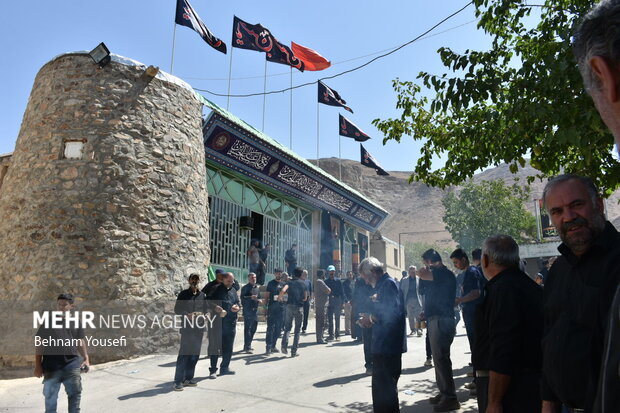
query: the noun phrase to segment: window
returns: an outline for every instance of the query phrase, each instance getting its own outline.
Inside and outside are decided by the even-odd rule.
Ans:
[[[63,155],[63,159],[83,159],[83,148],[86,141],[85,138],[81,140],[65,140],[64,143]]]
[[[394,250],[394,262],[396,267],[400,266],[399,265],[398,261],[398,257],[399,253],[398,255],[399,250],[397,248],[395,249]]]

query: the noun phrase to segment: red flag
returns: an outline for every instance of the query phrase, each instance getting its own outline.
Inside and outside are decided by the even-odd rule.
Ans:
[[[291,48],[295,57],[299,58],[303,62],[305,66],[305,70],[314,71],[318,71],[323,70],[331,66],[331,62],[326,59],[314,50],[308,48],[295,43],[296,42],[291,42]]]

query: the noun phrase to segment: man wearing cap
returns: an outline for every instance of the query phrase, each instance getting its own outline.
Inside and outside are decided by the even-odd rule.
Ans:
[[[268,355],[274,352],[278,352],[276,345],[277,340],[280,336],[283,327],[284,317],[284,304],[276,299],[277,298],[284,285],[281,281],[282,271],[281,269],[275,269],[274,278],[267,285],[266,290],[268,294],[267,324],[266,341],[266,354]]]
[[[36,346],[35,366],[34,375],[39,378],[43,376],[43,392],[45,399],[45,412],[56,412],[58,395],[62,383],[68,396],[69,412],[79,412],[82,388],[80,373],[81,369],[88,373],[89,360],[83,327],[71,328],[64,326],[60,328],[47,328],[42,325],[36,333],[35,343],[44,343]],[[63,318],[74,309],[74,295],[67,293],[58,295],[56,310],[61,312]],[[76,341],[80,344],[75,345]]]
[[[335,266],[329,265],[327,269],[329,277],[325,282],[328,287],[330,288],[331,292],[329,296],[328,311],[328,340],[338,339],[340,335],[340,316],[343,305],[343,297],[344,295],[341,281],[339,277],[336,277],[336,273]]]

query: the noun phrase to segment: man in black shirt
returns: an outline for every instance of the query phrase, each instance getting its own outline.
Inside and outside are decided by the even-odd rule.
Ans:
[[[297,244],[293,243],[290,249],[285,252],[285,256],[286,270],[288,274],[292,274],[294,270],[297,266]]]
[[[241,299],[243,311],[244,331],[244,346],[243,350],[245,353],[252,354],[251,344],[258,325],[258,319],[257,315],[258,307],[262,302],[259,298],[259,288],[257,282],[257,275],[254,273],[248,273],[248,282],[241,290]]]
[[[420,278],[431,282],[426,290],[425,305],[424,309],[434,365],[437,385],[440,393],[429,400],[434,405],[434,411],[443,412],[460,409],[460,405],[457,399],[452,370],[452,363],[450,357],[450,348],[455,335],[454,307],[456,295],[456,279],[453,273],[444,265],[438,252],[433,249],[429,249],[421,256],[427,267],[421,269],[417,272]]]
[[[303,315],[302,334],[305,334],[307,329],[309,315],[310,305],[311,300],[313,291],[312,282],[308,278],[308,271],[304,269],[302,274],[301,279],[305,284],[306,288],[308,292],[308,296],[307,300],[303,303]]]
[[[45,412],[56,412],[58,395],[62,383],[64,385],[68,400],[69,411],[79,411],[81,398],[82,387],[80,373],[81,369],[88,373],[89,360],[83,326],[78,325],[73,327],[67,326],[64,320],[65,313],[71,312],[74,307],[74,295],[65,292],[57,297],[57,311],[62,312],[62,328],[58,328],[41,326],[36,333],[35,343],[39,340],[41,344],[36,346],[35,366],[34,375],[39,378],[43,376],[43,392],[45,399]]]
[[[177,297],[174,310],[175,314],[184,316],[184,324],[180,330],[181,338],[180,348],[176,363],[174,382],[174,391],[182,391],[184,386],[196,387],[197,383],[194,379],[195,368],[199,358],[205,327],[207,322],[203,317],[207,311],[205,294],[198,289],[200,278],[198,274],[191,274],[188,278],[189,288],[180,292]]]
[[[286,306],[286,314],[283,338],[282,339],[282,353],[287,355],[287,351],[289,334],[293,324],[293,319],[295,322],[294,339],[291,349],[291,357],[295,357],[299,354],[297,352],[303,316],[303,306],[308,298],[308,293],[305,282],[300,279],[303,272],[302,268],[298,267],[294,270],[292,280],[285,285],[278,296],[279,301],[283,300],[284,294],[288,295]]]
[[[282,270],[276,268],[274,275],[274,279],[267,284],[266,290],[268,294],[267,324],[266,339],[266,354],[268,355],[274,352],[279,352],[276,348],[276,343],[282,330],[284,318],[284,304],[276,299],[284,285],[281,281]]]
[[[558,230],[562,243],[558,248],[561,254],[549,271],[544,290],[544,310],[543,369],[542,392],[544,413],[557,412],[561,403],[572,409],[583,409],[587,412],[592,411],[598,383],[604,344],[604,333],[614,292],[620,280],[620,235],[604,216],[603,200],[599,197],[597,189],[590,179],[574,175],[561,175],[548,182],[543,193],[543,199],[553,224]]]
[[[450,256],[454,266],[458,269],[462,271],[463,279],[461,294],[457,296],[455,303],[461,306],[469,344],[471,353],[473,350],[473,345],[475,341],[474,336],[474,318],[476,306],[479,305],[481,293],[479,280],[482,276],[476,266],[470,265],[468,257],[466,253],[463,249],[459,248],[452,252]]]
[[[517,243],[509,236],[499,235],[485,239],[482,251],[482,270],[489,281],[486,286],[486,294],[483,302],[479,304],[475,318],[475,344],[473,348],[473,358],[476,369],[478,406],[480,412],[494,413],[498,412],[509,413],[538,412],[541,405],[539,386],[541,366],[541,357],[539,349],[542,336],[542,289],[528,276],[519,269],[519,249]]]
[[[225,313],[225,315],[222,320],[222,346],[221,350],[222,360],[220,367],[220,375],[231,375],[236,373],[228,368],[231,360],[236,330],[237,313],[240,309],[240,304],[237,292],[233,287],[234,281],[234,275],[229,272],[223,274],[222,282],[215,290],[211,296],[206,299],[212,300],[219,304]],[[218,354],[210,355],[210,362],[211,364],[210,371],[212,377],[217,370]]]
[[[331,290],[329,298],[327,314],[328,316],[328,336],[327,340],[333,340],[334,338],[338,339],[340,335],[340,316],[343,305],[343,290],[340,278],[336,278],[336,273],[334,265],[330,265],[327,269],[329,276],[325,283]]]

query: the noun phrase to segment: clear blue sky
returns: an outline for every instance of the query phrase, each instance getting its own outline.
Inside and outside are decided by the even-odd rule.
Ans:
[[[226,93],[229,64],[233,14],[252,24],[260,23],[267,28],[284,44],[294,41],[317,51],[333,62],[332,67],[321,72],[294,72],[293,84],[309,82],[350,69],[374,57],[373,53],[397,46],[412,39],[467,3],[463,1],[325,1],[301,2],[279,1],[234,1],[192,0],[192,5],[212,32],[228,44],[229,55],[224,55],[212,49],[191,29],[177,25],[173,74],[197,88]],[[60,53],[91,49],[102,41],[115,53],[170,72],[175,0],[137,1],[22,0],[0,2],[0,49],[2,53],[0,69],[0,154],[13,151],[30,91],[37,72],[46,62]],[[473,12],[471,5],[467,10],[445,23],[433,32],[434,36],[411,45],[358,71],[324,82],[339,92],[356,113],[352,115],[338,108],[320,105],[320,157],[338,156],[338,112],[342,113],[373,138],[364,144],[385,169],[410,171],[419,155],[420,143],[406,138],[399,144],[392,141],[383,146],[381,134],[371,125],[372,119],[396,116],[396,96],[391,87],[393,78],[414,80],[419,71],[424,70],[439,74],[445,73],[435,50],[446,45],[457,51],[485,47],[485,36],[475,28]],[[293,150],[307,158],[316,158],[317,112],[316,89],[315,85],[293,91]],[[263,92],[264,54],[240,49],[233,49],[232,94]],[[265,132],[285,145],[289,144],[289,92],[267,96]],[[262,124],[263,97],[231,99],[230,111],[259,129]],[[267,90],[284,88],[290,85],[289,67],[269,62],[267,70]],[[342,157],[359,161],[359,143],[342,137]],[[207,98],[224,107],[227,99],[202,93]]]

